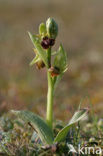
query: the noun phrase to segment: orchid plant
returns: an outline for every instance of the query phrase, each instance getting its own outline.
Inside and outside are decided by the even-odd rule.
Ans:
[[[58,26],[54,19],[52,18],[48,18],[46,22],[47,23],[41,23],[39,27],[39,34],[35,35],[30,33],[31,32],[28,33],[32,42],[34,46],[35,58],[31,61],[30,66],[36,64],[37,68],[41,70],[43,68],[45,68],[47,72],[48,85],[47,102],[47,106],[46,119],[44,119],[37,115],[29,111],[16,111],[12,110],[12,114],[13,113],[26,122],[31,124],[32,126],[38,134],[43,145],[51,145],[55,143],[63,141],[66,137],[70,128],[76,123],[78,122],[86,116],[88,111],[87,109],[80,109],[74,113],[73,117],[71,119],[67,125],[62,129],[60,131],[54,139],[53,132],[53,101],[55,93],[54,92],[58,83],[62,77],[63,75],[67,70],[68,65],[67,64],[67,56],[62,44],[61,43],[57,51],[53,51],[52,48],[55,44],[57,35],[58,35]],[[52,59],[52,54],[54,59],[53,61]]]

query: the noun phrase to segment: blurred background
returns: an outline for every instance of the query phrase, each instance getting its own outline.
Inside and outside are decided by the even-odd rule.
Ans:
[[[88,107],[91,109],[93,109],[96,114],[102,116],[103,104],[103,0],[85,0],[87,1],[79,0],[51,0],[53,1],[47,0],[0,0],[0,114],[4,113],[11,109],[28,109],[37,113],[45,117],[46,107],[46,99],[47,87],[46,74],[45,70],[38,71],[35,66],[31,67],[28,65],[34,56],[33,50],[33,46],[28,36],[27,31],[34,33],[38,33],[38,27],[41,22],[46,20],[49,17],[53,17],[57,22],[59,26],[59,34],[56,42],[57,44],[54,48],[58,48],[60,42],[62,42],[67,52],[68,58],[69,69],[65,74],[62,80],[57,88],[56,93],[54,104],[54,112],[55,118],[67,120],[78,107],[80,102],[82,98],[85,98],[83,102],[82,107]],[[90,95],[90,101],[84,97]]]

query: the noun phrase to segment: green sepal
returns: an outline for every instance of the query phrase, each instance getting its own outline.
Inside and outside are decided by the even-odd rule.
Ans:
[[[36,55],[30,63],[30,67],[31,66],[38,62],[40,59],[39,55],[36,54]]]
[[[41,60],[43,60],[43,61],[47,68],[48,68],[48,63],[47,54],[45,50],[41,47],[40,43],[40,39],[35,35],[32,35],[29,31],[28,33],[29,35],[31,40],[35,47],[39,56],[40,56]]]
[[[57,56],[56,54],[54,61],[54,66],[58,67],[60,69],[60,73],[64,73],[67,69],[67,57],[66,52],[65,52],[63,47],[62,44],[61,44],[57,52]]]
[[[46,25],[43,23],[42,22],[39,26],[39,33],[41,36],[45,36],[47,32],[46,29]]]
[[[54,59],[54,63],[53,66],[58,67],[60,71],[60,74],[56,77],[54,77],[54,81],[55,89],[57,85],[61,79],[64,73],[64,71],[65,73],[68,68],[67,67],[67,57],[66,52],[65,52],[63,47],[62,44],[61,44],[57,52],[56,51],[56,55]]]

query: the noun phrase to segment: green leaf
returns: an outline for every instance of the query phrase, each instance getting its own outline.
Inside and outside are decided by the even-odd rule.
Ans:
[[[36,55],[32,61],[30,62],[30,66],[31,66],[38,62],[40,59],[39,55]]]
[[[42,143],[40,138],[38,134],[34,131],[31,138],[31,142],[34,143],[38,144],[39,145],[43,145],[43,143]]]
[[[46,29],[46,25],[43,23],[42,22],[39,26],[39,34],[43,36],[45,36],[47,32]]]
[[[34,127],[38,134],[41,140],[44,144],[52,144],[54,139],[53,136],[53,135],[52,131],[43,119],[39,116],[29,111],[16,111],[12,110],[12,112],[15,116],[16,115],[21,119],[28,123],[28,122],[31,123],[32,126]]]
[[[72,118],[69,122],[57,135],[54,141],[55,142],[60,142],[64,140],[65,140],[66,136],[67,136],[68,132],[71,127],[72,126],[79,121],[86,117],[88,112],[88,109],[83,109],[81,110],[80,110],[76,112],[75,113]]]
[[[44,63],[47,67],[48,68],[47,54],[45,50],[41,47],[39,38],[37,36],[33,35],[29,32],[28,32],[31,40],[34,45],[36,49],[38,54],[43,61]]]

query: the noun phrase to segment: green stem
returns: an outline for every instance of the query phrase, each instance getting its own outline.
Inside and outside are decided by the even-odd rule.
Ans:
[[[47,57],[48,61],[48,68],[52,67],[51,66],[51,49],[50,47],[47,51],[47,55],[48,59]]]
[[[47,72],[48,82],[48,86],[47,101],[47,111],[46,120],[50,128],[52,129],[53,117],[53,100],[54,88],[53,81],[51,75],[51,73],[49,72]],[[51,49],[48,49],[47,53],[48,51],[48,64],[51,65]]]
[[[52,129],[53,115],[53,89],[54,91],[53,86],[51,75],[48,71],[48,88],[47,101],[47,114],[46,119],[48,124]]]

